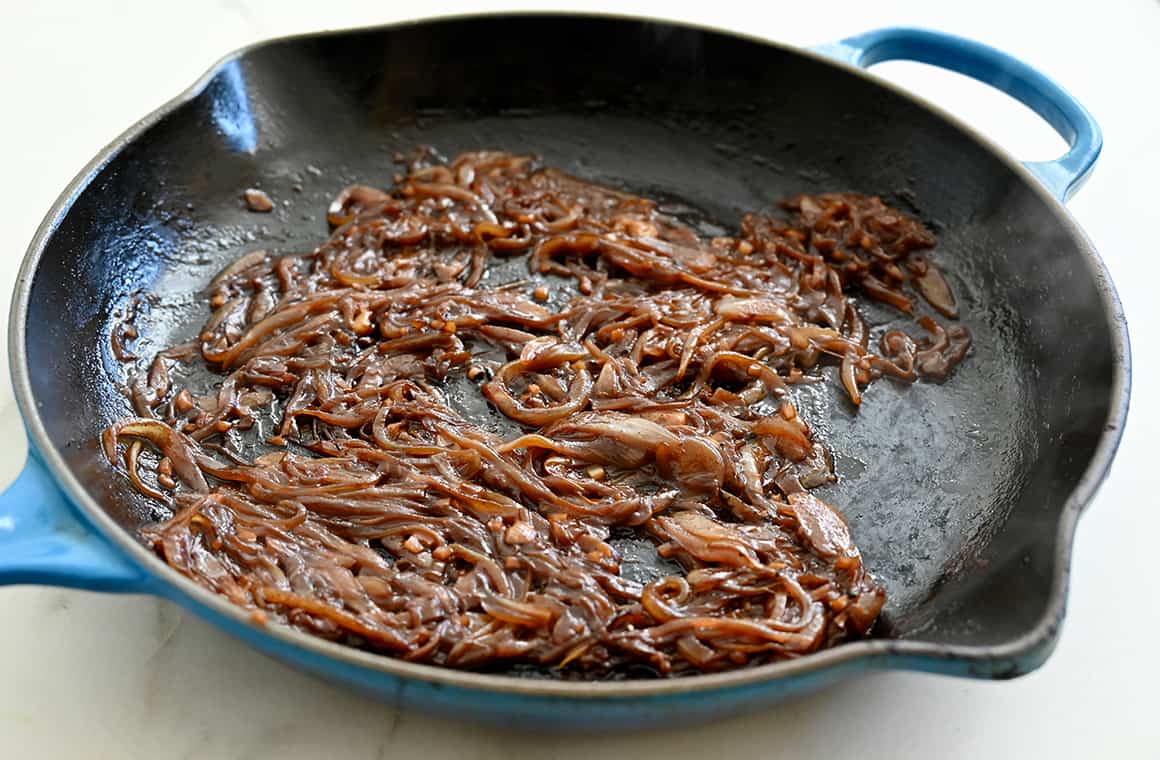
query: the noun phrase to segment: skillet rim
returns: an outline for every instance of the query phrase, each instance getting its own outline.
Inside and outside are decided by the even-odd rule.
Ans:
[[[837,672],[857,666],[923,670],[980,678],[1009,678],[1029,672],[1043,663],[1054,648],[1064,616],[1073,540],[1078,518],[1105,478],[1121,438],[1130,398],[1131,356],[1125,314],[1108,272],[1093,245],[1060,202],[1025,167],[987,137],[937,105],[859,67],[841,63],[816,52],[739,31],[673,19],[627,14],[529,11],[438,15],[385,24],[303,33],[266,39],[238,48],[219,59],[189,87],[136,122],[103,148],[73,179],[52,205],[27,249],[15,283],[9,322],[9,355],[14,393],[32,445],[39,451],[58,485],[86,523],[146,575],[143,591],[207,611],[252,635],[270,636],[276,643],[392,677],[469,690],[524,696],[591,700],[669,698],[685,694],[764,686],[830,670]],[[1110,412],[1084,473],[1062,506],[1055,537],[1054,575],[1045,612],[1032,628],[1002,644],[981,646],[939,644],[917,640],[874,639],[851,642],[797,659],[726,672],[670,679],[587,682],[529,679],[507,675],[478,673],[410,662],[320,639],[285,625],[256,625],[245,611],[169,567],[116,522],[91,497],[51,442],[38,412],[26,357],[27,318],[33,280],[44,250],[82,192],[122,151],[175,110],[201,96],[210,81],[228,65],[265,48],[289,42],[494,18],[499,17],[617,20],[689,29],[769,46],[860,77],[868,86],[884,88],[939,117],[998,159],[1046,202],[1061,228],[1078,244],[1103,305],[1112,339],[1113,377],[1109,390]],[[239,632],[212,621],[235,637]]]

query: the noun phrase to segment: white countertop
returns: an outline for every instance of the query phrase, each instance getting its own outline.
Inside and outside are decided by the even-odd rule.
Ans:
[[[1087,105],[1105,129],[1105,151],[1091,180],[1069,206],[1105,258],[1121,293],[1133,333],[1136,394],[1124,441],[1111,475],[1078,528],[1068,616],[1057,652],[1042,669],[1014,682],[987,683],[905,673],[880,674],[751,716],[704,726],[624,737],[536,738],[394,710],[292,672],[165,601],[39,588],[0,588],[0,758],[319,758],[497,758],[510,756],[566,758],[924,758],[1139,758],[1160,756],[1157,636],[1160,622],[1153,579],[1160,510],[1153,497],[1160,402],[1149,392],[1158,382],[1160,310],[1160,244],[1157,240],[1156,175],[1160,168],[1160,4],[1153,0],[1092,3],[940,2],[873,3],[854,1],[775,3],[687,2],[494,3],[429,0],[423,3],[224,0],[202,3],[136,0],[114,3],[14,2],[0,4],[0,68],[5,106],[0,141],[5,147],[0,215],[7,254],[0,259],[0,292],[9,293],[23,251],[56,195],[93,154],[135,120],[186,87],[221,55],[243,44],[276,35],[392,21],[414,15],[517,8],[599,9],[698,21],[798,44],[811,44],[894,23],[930,26],[972,37],[1023,58],[1058,79]],[[900,63],[880,69],[964,117],[1023,159],[1051,159],[1062,143],[1031,114],[976,85]],[[10,480],[22,462],[24,445],[7,378],[7,351],[0,352],[0,432],[10,443],[0,451],[0,480]]]

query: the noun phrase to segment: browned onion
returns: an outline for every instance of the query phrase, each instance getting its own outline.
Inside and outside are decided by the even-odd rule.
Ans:
[[[945,318],[958,313],[948,282],[924,253],[935,241],[922,224],[870,197],[851,194],[800,196],[785,203],[790,219],[749,214],[737,236],[708,239],[646,199],[541,168],[530,158],[486,151],[437,162],[429,151],[390,192],[358,185],[343,190],[327,210],[334,235],[309,255],[249,252],[221,271],[208,288],[207,320],[196,343],[168,348],[131,383],[127,396],[138,413],[108,428],[102,445],[140,494],[171,511],[141,535],[174,568],[264,620],[409,660],[462,668],[532,666],[597,678],[643,664],[664,675],[712,671],[795,657],[866,634],[885,602],[885,590],[864,568],[845,518],[806,489],[833,479],[829,456],[791,401],[789,390],[831,364],[853,402],[876,376],[944,379],[970,348],[969,332],[922,315],[915,336],[892,329],[874,353],[851,292],[917,313],[916,293]],[[624,572],[624,538],[675,561],[643,579]],[[111,338],[118,359],[137,361],[124,343],[137,336],[135,300]],[[220,376],[212,387],[191,383],[179,364],[197,364]],[[529,280],[501,274],[522,254]],[[507,427],[476,411],[486,399]]]

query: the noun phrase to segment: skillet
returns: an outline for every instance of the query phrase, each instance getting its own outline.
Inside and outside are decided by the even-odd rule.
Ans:
[[[904,668],[983,678],[1014,677],[1038,667],[1052,651],[1063,619],[1072,534],[1113,456],[1127,409],[1129,366],[1127,325],[1098,255],[1061,205],[1093,167],[1102,142],[1093,118],[1057,84],[997,50],[924,29],[885,29],[806,52],[727,33],[651,20],[571,15],[509,15],[455,18],[275,40],[229,55],[184,93],[128,130],[82,171],[49,213],[28,250],[17,284],[10,319],[12,381],[30,437],[30,460],[0,501],[0,583],[42,583],[104,591],[151,593],[173,600],[276,658],[391,702],[535,728],[638,727],[736,713],[875,669]],[[722,227],[795,192],[855,191],[876,194],[917,214],[939,232],[937,260],[950,280],[975,343],[971,354],[945,385],[876,383],[858,413],[842,403],[837,382],[817,384],[803,409],[840,456],[826,499],[843,507],[867,563],[891,595],[875,637],[795,660],[729,673],[668,680],[633,679],[588,683],[445,670],[361,652],[283,628],[256,626],[244,613],[169,569],[138,542],[135,530],[156,515],[104,461],[97,441],[102,428],[128,411],[108,336],[118,313],[137,290],[158,296],[138,344],[143,355],[193,333],[205,317],[195,300],[217,270],[246,250],[306,251],[326,236],[325,205],[346,184],[390,185],[392,156],[424,143],[449,154],[482,147],[532,153],[575,174],[683,205]],[[958,71],[1005,90],[1044,117],[1070,144],[1058,161],[1021,165],[947,114],[859,70],[888,59],[913,59]],[[238,196],[253,185],[288,203],[267,216],[248,213]]]

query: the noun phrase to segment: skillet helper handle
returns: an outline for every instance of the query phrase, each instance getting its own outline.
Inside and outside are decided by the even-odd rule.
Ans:
[[[30,446],[28,458],[19,476],[0,496],[0,585],[26,584],[49,585],[98,591],[127,592],[146,591],[148,578],[144,572],[118,550],[104,541],[85,525],[53,478],[34,446]]]
[[[1001,51],[968,39],[930,30],[911,28],[884,28],[812,48],[814,52],[862,68],[889,60],[906,60],[924,63],[962,74],[1000,90],[1027,106],[1050,124],[1068,143],[1069,151],[1056,161],[1022,162],[1058,200],[1065,202],[1076,192],[1090,174],[1102,148],[1102,133],[1091,114],[1067,91],[1051,79],[1025,63]]]

